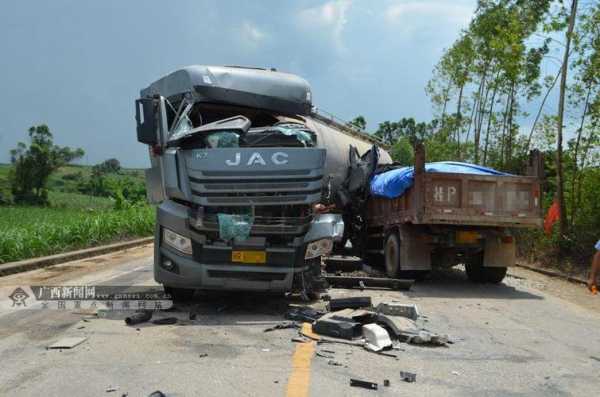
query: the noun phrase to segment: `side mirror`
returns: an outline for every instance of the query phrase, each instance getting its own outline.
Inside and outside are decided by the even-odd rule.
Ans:
[[[136,110],[137,136],[137,140],[142,143],[150,145],[154,145],[158,144],[158,114],[157,116],[158,107],[153,98],[142,98],[136,100],[135,104]]]

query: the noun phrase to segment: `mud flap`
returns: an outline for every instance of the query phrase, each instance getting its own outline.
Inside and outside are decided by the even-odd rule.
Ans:
[[[498,236],[493,236],[486,238],[484,252],[483,267],[507,267],[514,266],[516,261],[516,245],[514,239],[512,237],[506,242],[502,241],[504,237]]]

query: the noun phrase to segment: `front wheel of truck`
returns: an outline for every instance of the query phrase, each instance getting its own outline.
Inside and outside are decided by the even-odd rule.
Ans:
[[[164,286],[164,291],[171,296],[174,302],[185,302],[190,300],[193,298],[195,290],[191,289],[179,288]]]
[[[478,254],[468,257],[465,264],[466,273],[469,280],[478,283],[488,283],[497,284],[501,283],[507,272],[507,267],[485,267],[483,261],[483,253]]]

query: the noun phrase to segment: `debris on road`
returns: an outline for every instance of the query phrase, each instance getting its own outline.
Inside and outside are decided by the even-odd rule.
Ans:
[[[203,358],[208,357],[208,353],[201,353],[200,355],[199,353],[199,358]]]
[[[402,371],[400,371],[400,378],[405,382],[412,383],[416,381],[416,374],[414,373]]]
[[[392,345],[392,342],[388,333],[384,328],[376,324],[368,324],[363,326],[362,327],[363,336],[366,338],[365,348],[371,351],[377,352],[383,349]]]
[[[49,349],[69,349],[73,348],[82,343],[86,341],[88,339],[85,337],[67,337],[62,339],[47,347]]]
[[[286,312],[285,317],[286,319],[294,321],[313,322],[325,314],[325,312],[317,310],[311,307],[305,306],[293,306]]]
[[[337,361],[333,360],[329,360],[327,363],[328,365],[335,366],[343,366],[343,364]]]
[[[364,325],[365,324],[375,322],[376,318],[376,313],[367,310],[361,309],[344,309],[335,312],[331,314],[333,318],[338,320],[356,322]]]
[[[328,306],[330,311],[336,311],[344,309],[357,309],[362,308],[371,307],[372,305],[371,297],[367,296],[365,297],[352,297],[344,298],[330,299]]]
[[[319,351],[315,353],[315,355],[321,357],[331,359],[335,358],[334,357],[334,356],[327,354],[324,353],[320,351]]]
[[[296,322],[290,321],[285,321],[274,325],[275,326],[267,328],[262,332],[270,332],[276,330],[286,329],[299,328],[299,326]]]
[[[118,385],[117,387],[110,386],[105,390],[107,393],[116,392],[118,389]]]
[[[341,276],[334,276],[328,275],[324,277],[331,287],[336,288],[336,287],[347,288],[360,287],[365,288],[382,288],[396,290],[409,290],[414,282],[414,280],[395,279],[383,278],[363,277]]]
[[[381,302],[377,307],[377,312],[385,315],[400,316],[408,318],[416,321],[419,317],[419,311],[417,305],[413,304],[406,304],[395,302]]]
[[[390,385],[390,380],[388,379],[384,379],[384,385],[385,387],[389,387]]]
[[[335,318],[335,312],[331,312],[323,316],[316,321],[313,326],[313,331],[318,334],[340,338],[351,340],[361,337],[361,324],[357,322],[352,321],[340,320]]]
[[[420,330],[417,335],[410,336],[407,341],[408,343],[415,344],[427,344],[437,346],[445,346],[449,341],[447,335],[440,335],[424,330]]]
[[[142,311],[137,311],[133,314],[132,315],[125,318],[125,323],[130,326],[149,321],[152,317],[153,313],[149,310],[140,310]]]
[[[158,390],[153,392],[147,397],[166,397],[166,395],[160,391],[159,392]]]
[[[304,336],[313,340],[318,341],[322,338],[314,332],[313,331],[313,327],[311,323],[306,322],[304,323],[303,323],[301,327],[300,334]]]
[[[297,336],[299,337],[295,337],[291,338],[291,341],[297,343],[306,343],[311,341],[311,339],[301,336]]]
[[[359,387],[368,389],[373,390],[378,390],[378,384],[376,383],[371,382],[362,380],[354,379],[350,379],[350,386],[355,387]]]
[[[152,324],[159,325],[169,325],[176,324],[178,320],[176,317],[167,317],[165,318],[157,319],[152,321]]]

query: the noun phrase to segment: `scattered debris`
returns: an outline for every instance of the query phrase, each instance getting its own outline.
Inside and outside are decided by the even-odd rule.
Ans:
[[[377,352],[383,349],[392,345],[392,342],[388,333],[384,328],[376,324],[368,324],[363,326],[362,327],[363,335],[366,339],[365,348],[372,351]]]
[[[86,327],[84,326],[80,326],[76,328],[79,330],[83,329]]]
[[[304,306],[300,307],[294,306],[289,309],[285,314],[285,318],[289,320],[298,321],[309,322],[313,322],[325,314],[325,312],[319,311],[312,308]]]
[[[331,287],[336,287],[349,288],[363,286],[361,287],[376,288],[383,288],[397,290],[409,290],[414,282],[414,280],[393,279],[385,278],[360,277],[340,276],[331,276],[329,275],[324,277]]]
[[[200,355],[199,353],[199,358],[203,358],[208,357],[208,353],[201,353]]]
[[[321,299],[324,301],[329,301],[331,300],[331,296],[327,294],[323,294],[322,296],[321,294]]]
[[[414,373],[402,371],[400,371],[400,378],[405,382],[411,383],[416,382],[416,374]]]
[[[395,354],[382,351],[378,351],[380,352],[375,352],[378,354],[384,356],[395,358],[397,359],[399,357]]]
[[[350,379],[350,386],[355,387],[360,387],[369,389],[374,390],[378,390],[378,384],[372,382],[355,379]]]
[[[345,309],[355,309],[368,307],[372,307],[371,297],[368,296],[364,297],[351,297],[345,298],[331,299],[328,306],[330,311],[335,311]]]
[[[109,386],[106,390],[107,394],[108,393],[114,392],[118,390],[118,385],[117,387]]]
[[[361,258],[353,256],[346,256],[334,255],[324,259],[325,266],[325,270],[329,273],[339,272],[351,272],[361,270],[363,264]]]
[[[406,304],[394,302],[381,302],[377,307],[377,312],[386,315],[400,316],[408,318],[416,321],[420,314],[418,308],[415,304]]]
[[[136,311],[134,314],[130,316],[125,318],[125,323],[130,326],[133,325],[149,321],[152,317],[152,311],[148,310],[143,310],[139,311]]]
[[[321,337],[313,332],[313,329],[312,324],[306,322],[302,324],[300,332],[300,335],[304,336],[313,340],[318,341],[322,338]]]
[[[264,348],[260,350],[263,352],[270,352],[270,349],[268,348]]]
[[[311,339],[301,336],[297,336],[299,337],[294,337],[290,340],[293,342],[300,343],[306,343],[310,341]]]
[[[454,375],[458,376],[461,374],[457,371],[452,371],[451,373]]]
[[[326,363],[329,365],[336,366],[343,366],[343,364],[334,360],[330,360]]]
[[[440,335],[424,330],[420,330],[417,335],[412,336],[408,339],[408,343],[417,344],[427,344],[435,346],[445,346],[448,342],[448,335]]]
[[[62,339],[47,347],[49,349],[70,349],[82,343],[88,339],[85,337],[68,337]]]
[[[345,321],[350,321],[357,322],[364,325],[365,324],[374,322],[376,319],[376,313],[367,310],[361,309],[344,309],[334,312],[331,314],[334,319]]]
[[[315,353],[316,355],[317,356],[325,358],[332,359],[334,358],[334,356],[326,354],[323,353],[318,351],[318,352]]]
[[[333,313],[328,313],[317,320],[313,326],[313,331],[319,334],[329,336],[352,340],[361,336],[361,324],[357,322],[341,320],[334,318],[335,312]]]
[[[196,320],[197,316],[197,313],[193,312],[190,312],[189,315],[189,320]]]
[[[166,397],[166,395],[162,392],[158,390],[153,392],[147,397]]]
[[[383,325],[392,332],[393,336],[400,339],[409,339],[413,336],[418,334],[419,329],[414,321],[409,319],[405,317],[397,316],[386,315],[378,312],[377,317],[377,322]]]
[[[388,379],[384,379],[384,385],[385,387],[389,387],[390,385],[390,380]]]
[[[152,321],[153,324],[158,325],[169,325],[176,324],[178,320],[176,317],[167,317],[165,318],[157,319]]]
[[[331,350],[321,349],[321,352],[329,353],[331,354],[335,354],[335,351]]]
[[[295,328],[299,328],[299,326],[296,322],[290,321],[286,321],[277,324],[272,327],[268,328],[267,328],[262,332],[270,332],[275,330],[286,329]]]

